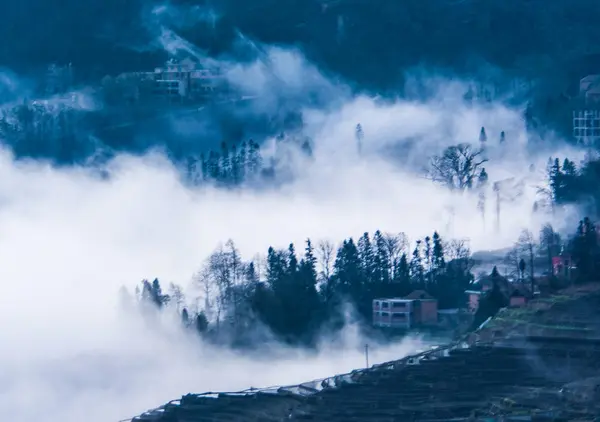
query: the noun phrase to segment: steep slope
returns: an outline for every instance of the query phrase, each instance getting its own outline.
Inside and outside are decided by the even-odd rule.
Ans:
[[[246,421],[291,421],[309,420],[326,422],[337,421],[459,421],[488,420],[492,416],[503,416],[511,420],[590,420],[600,416],[600,337],[596,334],[600,296],[600,286],[589,285],[569,289],[556,296],[535,302],[525,309],[503,311],[483,329],[459,342],[414,356],[327,379],[296,386],[216,394],[187,395],[158,409],[132,419],[137,422]],[[545,320],[544,330],[515,328],[506,329],[505,320],[510,312],[519,314],[521,323],[537,328]]]

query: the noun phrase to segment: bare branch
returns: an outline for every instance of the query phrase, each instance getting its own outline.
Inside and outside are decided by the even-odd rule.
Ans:
[[[335,259],[335,246],[331,241],[327,240],[322,240],[318,243],[316,252],[317,254],[318,264],[320,268],[320,273],[321,277],[325,280],[329,280],[331,276],[332,272],[333,263]]]
[[[441,184],[452,190],[458,190],[463,191],[472,188],[477,177],[482,169],[482,165],[488,161],[486,158],[478,159],[483,153],[482,149],[473,150],[470,144],[463,143],[446,148],[443,152],[441,156],[433,156],[430,162],[430,169],[429,173],[432,180]]]

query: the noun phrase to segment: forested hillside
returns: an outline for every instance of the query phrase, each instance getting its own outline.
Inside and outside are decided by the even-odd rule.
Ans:
[[[547,2],[542,0],[517,1],[447,0],[409,0],[400,2],[388,0],[222,0],[179,0],[168,3],[139,0],[124,2],[110,0],[66,1],[58,8],[43,0],[27,0],[19,2],[5,2],[0,20],[0,34],[5,41],[0,48],[0,64],[21,69],[33,69],[51,62],[72,63],[86,74],[117,72],[153,64],[161,54],[151,49],[152,31],[148,24],[147,13],[154,5],[166,4],[191,10],[198,15],[198,24],[182,26],[171,22],[185,38],[214,54],[230,50],[237,30],[263,43],[299,46],[318,64],[364,86],[382,89],[394,86],[402,70],[417,65],[439,66],[460,72],[475,71],[483,61],[530,77],[560,78],[591,72],[599,65],[596,55],[600,52],[595,42],[600,36],[597,18],[600,14],[600,4],[593,0]],[[217,21],[207,21],[201,14],[210,9],[216,11]],[[43,20],[31,24],[31,16],[44,16]],[[202,9],[188,9],[201,4]]]

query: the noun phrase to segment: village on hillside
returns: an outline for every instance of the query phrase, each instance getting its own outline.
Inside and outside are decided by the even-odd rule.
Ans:
[[[500,421],[596,421],[600,416],[600,283],[590,283],[565,288],[546,296],[524,301],[521,296],[510,296],[519,299],[473,331],[449,344],[398,360],[294,386],[283,386],[229,393],[188,394],[164,406],[133,418],[130,422],[163,422],[196,420],[222,422],[233,420],[242,422],[251,421],[396,421],[477,422]],[[418,292],[399,302],[419,300],[430,303],[431,299]],[[383,306],[383,301],[375,306]]]

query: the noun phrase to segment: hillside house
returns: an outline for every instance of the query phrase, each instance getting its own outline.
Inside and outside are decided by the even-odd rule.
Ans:
[[[500,288],[508,297],[509,293],[509,283],[508,279],[502,276],[496,271],[496,274],[492,269],[492,273],[484,276],[471,285],[473,287],[465,291],[467,298],[467,306],[470,313],[476,313],[479,307],[480,301],[484,294],[492,289],[496,282]]]
[[[508,291],[502,291],[508,297],[509,307],[518,307],[525,306],[529,301],[533,297],[528,287],[522,284],[510,283],[508,286]],[[476,313],[479,307],[480,301],[486,292],[473,290],[468,290],[464,292],[468,297],[468,309],[470,313]]]
[[[416,326],[427,325],[436,325],[438,321],[438,317],[437,300],[423,291],[418,290],[403,298],[382,298],[373,300],[373,325],[377,327],[381,327],[401,329],[409,329]]]
[[[156,100],[164,103],[177,104],[198,102],[224,94],[227,88],[226,79],[223,74],[216,70],[199,68],[194,61],[187,59],[180,62],[170,60],[162,67],[155,68],[154,71],[132,72],[124,73],[115,78],[105,77],[102,83],[106,97],[115,101],[124,101],[128,103],[136,103],[151,100]]]
[[[438,321],[438,301],[426,292],[422,290],[415,290],[404,299],[413,300],[413,305],[415,318],[414,320],[417,325],[435,325]]]
[[[511,282],[506,278],[500,275],[497,272],[481,278],[478,282],[473,284],[473,289],[464,291],[467,296],[467,306],[470,313],[476,313],[479,307],[480,301],[485,294],[493,288],[494,283],[497,283],[499,289],[508,300],[509,306],[516,307],[525,306],[533,296],[528,286],[522,283]]]

